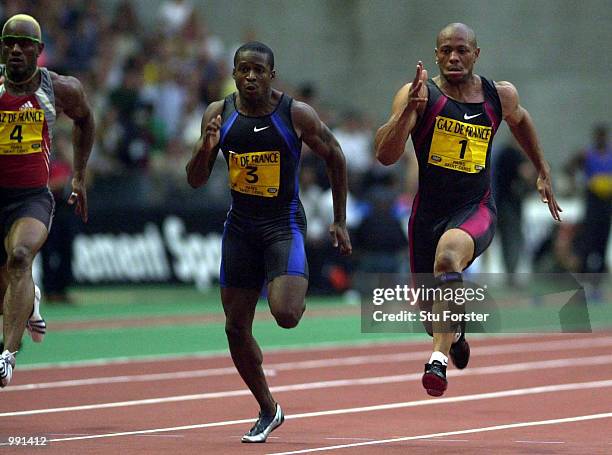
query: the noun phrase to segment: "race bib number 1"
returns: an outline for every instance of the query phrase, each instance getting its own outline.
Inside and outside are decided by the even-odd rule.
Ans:
[[[429,164],[467,173],[477,173],[485,169],[487,151],[491,138],[492,128],[487,126],[475,125],[458,121],[453,119],[437,116],[434,125],[434,131],[428,159]]]
[[[42,152],[42,143],[43,139],[42,134],[44,122],[44,111],[40,109],[27,109],[20,111],[0,111],[0,155],[22,155]]]
[[[235,191],[246,194],[263,197],[274,197],[278,196],[280,177],[280,151],[271,151],[251,152],[239,154],[229,151],[229,172],[230,188]]]

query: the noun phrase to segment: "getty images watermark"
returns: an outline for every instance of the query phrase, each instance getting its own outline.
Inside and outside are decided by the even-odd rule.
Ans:
[[[455,331],[460,323],[469,333],[591,332],[594,325],[601,327],[612,327],[612,307],[612,284],[609,276],[562,273],[548,274],[531,273],[527,274],[463,274],[463,282],[453,281],[440,284],[430,275],[363,274],[356,281],[356,290],[361,298],[361,328],[364,333],[388,333],[393,332],[414,333],[450,331]],[[592,315],[599,317],[593,320]]]
[[[486,299],[486,292],[487,286],[473,288],[469,287],[428,287],[424,285],[415,288],[411,286],[399,284],[391,288],[373,288],[372,293],[372,304],[379,309],[372,310],[372,321],[377,322],[448,322],[452,323],[485,322],[490,317],[490,313],[475,311],[466,311],[461,307],[467,307],[467,303],[484,303]],[[422,310],[418,302],[441,302],[446,304],[446,309],[442,308],[438,311],[426,308]],[[406,304],[411,308],[405,309]]]

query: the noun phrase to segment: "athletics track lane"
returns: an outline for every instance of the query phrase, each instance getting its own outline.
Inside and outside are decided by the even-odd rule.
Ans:
[[[17,390],[2,391],[2,437],[23,434],[26,427],[28,435],[47,435],[51,439],[68,439],[86,435],[110,434],[127,431],[158,429],[221,422],[218,426],[102,438],[51,441],[44,453],[107,453],[113,449],[128,453],[258,453],[283,452],[346,444],[441,433],[475,431],[470,433],[445,436],[445,440],[409,440],[337,449],[338,453],[404,452],[409,448],[412,453],[431,453],[431,445],[435,444],[435,453],[572,453],[607,453],[612,441],[593,439],[591,429],[595,426],[601,435],[612,434],[612,419],[510,428],[484,432],[474,429],[612,412],[612,362],[608,359],[612,338],[611,332],[589,335],[554,335],[542,337],[512,337],[473,341],[474,359],[463,375],[449,368],[450,388],[444,398],[452,400],[464,397],[462,402],[446,402],[427,397],[420,386],[419,378],[428,343],[396,344],[346,348],[267,353],[266,366],[275,370],[269,381],[274,388],[293,386],[294,390],[274,393],[288,413],[288,420],[264,445],[246,446],[239,443],[239,437],[251,424],[233,421],[251,420],[256,412],[256,404],[231,368],[231,362],[225,357],[116,364],[105,366],[17,371],[13,385]],[[126,381],[134,375],[169,374],[167,378],[156,380],[142,375],[138,381],[87,385],[48,385],[59,380],[73,381],[122,375]],[[105,409],[98,408],[15,416],[13,412],[118,402],[131,402]],[[398,408],[294,418],[302,413],[393,404],[412,403]],[[147,398],[161,399],[180,396],[182,401],[148,404],[132,403]],[[538,391],[533,387],[573,384],[569,390]],[[47,389],[19,390],[20,385],[47,383]],[[543,371],[535,367],[542,360],[553,364]],[[482,396],[491,392],[502,392],[501,396]],[[171,379],[178,372],[186,377]],[[516,396],[502,396],[511,390]]]

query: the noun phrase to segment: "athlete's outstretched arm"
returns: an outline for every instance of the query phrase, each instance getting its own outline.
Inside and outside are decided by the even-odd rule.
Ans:
[[[338,247],[343,255],[351,254],[352,248],[346,225],[346,202],[348,187],[345,157],[338,142],[329,129],[320,119],[318,115],[312,107],[305,103],[293,101],[291,113],[294,126],[304,142],[319,156],[325,160],[327,172],[331,187],[333,200],[334,218],[333,222],[329,229],[334,247]]]
[[[428,97],[427,88],[425,84],[428,76],[420,60],[417,65],[415,78],[412,83],[404,85],[397,93],[393,102],[391,116],[388,121],[377,130],[375,137],[375,150],[378,161],[385,165],[393,164],[400,158],[404,150],[405,143],[415,126],[419,115],[423,110]]]
[[[197,188],[207,183],[211,173],[219,150],[220,132],[221,124],[222,120],[221,115],[224,101],[217,101],[210,104],[204,113],[201,125],[201,136],[195,145],[193,152],[192,157],[186,166],[187,180],[190,186]]]
[[[538,172],[537,189],[540,194],[542,202],[547,203],[552,217],[557,221],[561,221],[560,214],[562,211],[557,202],[552,187],[552,179],[549,165],[544,158],[533,121],[528,111],[521,106],[516,88],[509,82],[501,81],[503,82],[496,82],[496,86],[502,106],[502,114],[508,125],[511,132],[533,164]]]
[[[81,216],[83,221],[87,223],[88,215],[87,193],[85,180],[87,163],[93,146],[95,131],[95,124],[94,117],[82,85],[78,79],[70,76],[61,76],[55,73],[51,73],[54,89],[56,108],[58,112],[63,111],[73,122],[72,140],[73,148],[73,168],[72,193],[68,201],[69,205],[76,203],[76,213]]]

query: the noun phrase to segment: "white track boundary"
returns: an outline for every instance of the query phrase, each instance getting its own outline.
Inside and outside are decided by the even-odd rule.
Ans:
[[[524,388],[477,394],[462,395],[462,396],[393,403],[378,405],[311,412],[286,416],[287,420],[319,417],[323,416],[349,414],[422,406],[426,406],[491,399],[580,390],[605,388],[612,387],[612,380],[604,380]],[[309,449],[293,452],[283,452],[286,453],[302,453],[343,448],[403,441],[481,432],[548,424],[563,423],[612,417],[612,413],[605,413],[559,419],[530,422],[524,422],[480,428],[397,438],[334,446]],[[253,419],[243,419],[179,426],[100,434],[49,439],[49,442],[61,442],[107,438],[167,432],[230,426],[232,425],[252,423]]]
[[[151,374],[145,374],[110,376],[17,385],[7,387],[2,393],[18,392],[26,390],[58,388],[123,383],[171,381],[186,379],[235,375],[237,370],[233,367],[224,367]],[[272,375],[278,371],[291,371],[321,368],[402,362],[427,359],[431,351],[425,350],[404,353],[364,355],[268,364],[265,368],[267,374]],[[566,349],[576,350],[612,346],[612,337],[599,337],[591,339],[581,339],[573,341],[562,340],[494,345],[473,348],[472,354],[476,356],[491,355],[501,355],[520,352],[545,352]]]
[[[11,417],[69,412],[85,411],[114,408],[182,402],[243,396],[250,396],[251,392],[247,388],[238,390],[225,391],[135,400],[64,407],[15,411],[0,413],[0,417]],[[530,370],[534,368],[543,368],[547,369],[594,365],[609,365],[612,361],[612,355],[603,356],[571,358],[518,363],[474,368],[455,372],[455,376],[477,376],[512,373]],[[270,391],[274,393],[303,391],[307,390],[324,389],[354,386],[376,385],[420,380],[422,372],[413,374],[382,376],[351,379],[344,379],[285,385],[270,387]],[[607,384],[603,387],[608,387],[608,383],[612,385],[612,380],[591,382],[587,384]],[[444,403],[446,399],[427,400],[429,404]],[[534,390],[540,388],[531,388],[528,390]],[[488,396],[488,394],[479,394],[483,396]]]
[[[445,432],[395,438],[339,445],[292,451],[270,453],[269,455],[288,455],[308,453],[323,451],[328,451],[341,449],[376,445],[439,437],[470,434],[497,431],[518,428],[549,425],[553,425],[608,418],[612,418],[612,413],[602,413],[600,414],[595,414],[554,419],[537,421],[519,422],[508,424]]]

